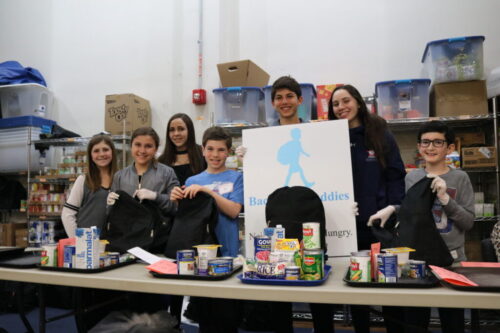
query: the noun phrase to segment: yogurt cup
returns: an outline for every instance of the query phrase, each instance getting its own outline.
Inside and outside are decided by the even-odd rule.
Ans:
[[[217,249],[223,245],[216,244],[204,244],[200,245],[193,246],[197,249],[198,256],[197,257],[197,263],[198,275],[208,275],[208,261],[217,257]]]

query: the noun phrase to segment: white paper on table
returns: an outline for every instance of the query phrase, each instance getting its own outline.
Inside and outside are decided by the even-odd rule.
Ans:
[[[155,255],[139,247],[130,248],[127,252],[144,261],[148,263],[149,264],[153,264],[158,261],[161,260],[168,260],[173,261],[170,259],[166,258],[162,258]]]

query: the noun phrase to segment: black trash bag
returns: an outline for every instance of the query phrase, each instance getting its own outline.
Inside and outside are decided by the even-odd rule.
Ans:
[[[215,233],[218,217],[218,210],[215,200],[208,194],[201,192],[191,199],[187,199],[180,200],[176,216],[174,217],[173,224],[165,250],[165,256],[171,258],[176,258],[176,253],[178,250],[189,249],[196,245],[205,244],[218,244],[217,238]]]
[[[438,230],[432,214],[432,209],[436,196],[430,189],[432,178],[425,177],[408,189],[398,214],[399,224],[396,229],[396,236],[394,239],[394,246],[398,247],[400,246],[409,247],[417,250],[410,253],[410,259],[420,260],[424,260],[427,265],[434,265],[442,267],[448,267],[454,262],[448,248]]]
[[[129,249],[135,247],[140,247],[153,253],[163,253],[171,227],[171,220],[163,216],[155,203],[148,200],[144,200],[140,202],[123,191],[120,190],[115,192],[119,194],[119,198],[111,208],[107,218],[105,229],[101,233],[101,239],[107,239],[109,243],[106,248],[109,251],[124,253]]]
[[[52,127],[51,133],[41,133],[40,135],[40,139],[59,139],[66,138],[81,137],[81,135],[75,133],[65,129],[60,126],[56,124],[55,123]],[[35,144],[35,149],[39,150],[42,153],[46,150],[50,148],[50,144],[38,143]]]

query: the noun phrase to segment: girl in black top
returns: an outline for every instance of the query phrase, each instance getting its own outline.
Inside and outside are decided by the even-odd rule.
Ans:
[[[201,172],[206,169],[206,163],[203,157],[201,146],[196,144],[194,127],[191,119],[187,114],[181,113],[177,113],[170,118],[167,125],[165,148],[162,155],[158,159],[159,162],[172,167],[177,177],[181,187],[184,187],[185,182],[188,178]],[[170,312],[178,321],[176,328],[179,328],[181,320],[181,313],[183,300],[183,296],[170,296]]]
[[[173,168],[182,187],[185,183],[186,179],[203,171],[207,168],[203,157],[201,147],[195,143],[195,132],[192,120],[189,116],[183,113],[177,113],[170,118],[167,125],[165,148],[162,155],[159,157],[158,161]]]

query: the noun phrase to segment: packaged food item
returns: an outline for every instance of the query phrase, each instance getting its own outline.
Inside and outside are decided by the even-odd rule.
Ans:
[[[99,253],[100,255],[99,236],[100,232],[98,227],[93,226],[89,228],[77,228],[75,232],[75,245],[76,249],[75,256],[75,268],[81,268],[93,269],[99,267]]]
[[[44,245],[41,252],[41,263],[40,261],[41,266],[50,266],[52,267],[57,266],[57,244],[52,244],[48,245]]]
[[[377,257],[377,262],[378,270],[377,268],[378,276],[378,282],[385,283],[390,283],[397,282],[398,262],[398,258],[396,254],[385,253],[379,253]]]
[[[217,256],[217,249],[222,246],[221,245],[213,244],[205,244],[201,245],[197,245],[193,247],[197,248],[198,256],[197,266],[198,268],[198,275],[208,275],[208,261],[211,259],[215,259]]]
[[[285,280],[299,280],[300,278],[300,268],[297,266],[287,266],[285,269]]]
[[[255,259],[259,262],[268,262],[269,258],[269,255],[271,251],[271,238],[267,236],[259,235],[254,237],[254,241]]]
[[[410,269],[409,272],[409,277],[411,278],[418,279],[422,279],[426,277],[426,263],[425,261],[413,260],[409,260]]]
[[[277,239],[276,242],[274,251],[290,251],[294,252],[299,250],[300,248],[300,243],[298,239],[290,239],[284,238],[282,239]]]
[[[243,262],[243,276],[246,278],[254,278],[256,277],[257,267],[257,263],[255,259],[253,258],[246,258]]]
[[[382,251],[386,253],[396,254],[397,256],[398,268],[398,278],[401,278],[404,274],[405,276],[407,275],[402,273],[404,272],[402,271],[407,272],[409,268],[408,263],[409,257],[409,253],[415,251],[414,249],[407,247],[399,247],[395,248],[391,248],[383,249]]]
[[[285,277],[285,272],[286,264],[282,263],[270,263],[258,262],[257,265],[257,277],[263,279],[284,279]]]
[[[358,282],[371,282],[371,267],[370,262],[371,258],[369,252],[352,252],[350,259],[350,280]]]
[[[213,259],[209,260],[208,265],[208,275],[211,276],[217,276],[226,275],[232,272],[232,258],[216,258],[218,259]]]
[[[306,222],[308,223],[303,223],[303,240],[304,248],[307,249],[317,249],[321,248],[320,233],[320,223],[316,222]]]
[[[302,277],[303,280],[322,280],[324,273],[324,255],[322,249],[305,249],[304,251],[302,265],[303,276]]]

